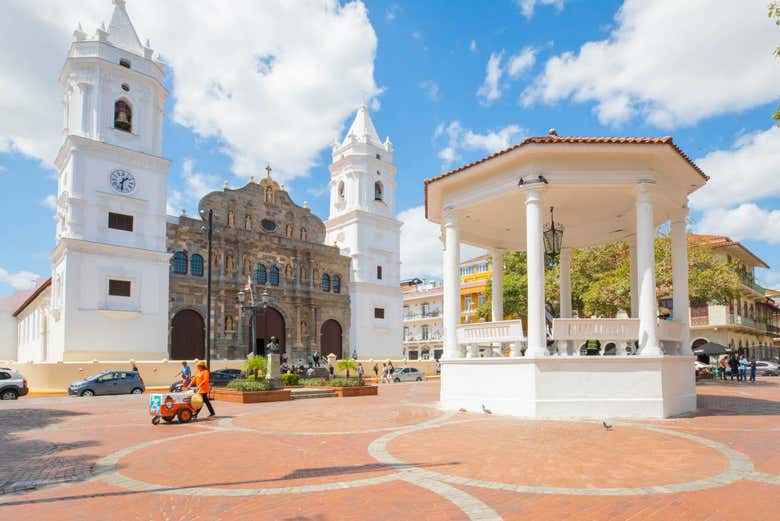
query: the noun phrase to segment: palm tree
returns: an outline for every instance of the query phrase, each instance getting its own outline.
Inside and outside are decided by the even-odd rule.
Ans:
[[[357,362],[350,358],[346,359],[338,360],[336,366],[339,371],[345,371],[346,375],[346,379],[350,377],[350,370],[357,371]]]

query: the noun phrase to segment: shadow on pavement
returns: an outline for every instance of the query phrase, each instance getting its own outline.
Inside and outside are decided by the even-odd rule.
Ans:
[[[756,398],[737,396],[699,395],[697,398],[697,411],[691,413],[682,417],[717,416],[757,416],[780,415],[780,402]]]

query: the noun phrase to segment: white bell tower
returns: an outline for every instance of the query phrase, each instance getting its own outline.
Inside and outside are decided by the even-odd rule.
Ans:
[[[167,358],[169,257],[166,245],[166,203],[169,160],[161,158],[163,105],[168,94],[163,85],[164,66],[155,60],[148,41],[142,45],[126,12],[125,0],[113,0],[114,10],[107,29],[103,24],[91,38],[79,26],[59,78],[64,94],[64,141],[55,161],[58,172],[56,246],[49,256],[52,262],[52,297],[47,360],[114,360]]]
[[[330,193],[330,216],[326,223],[326,244],[337,244],[343,254],[352,258],[350,290],[351,310],[350,355],[356,351],[360,358],[398,357],[402,355],[402,295],[400,285],[400,234],[401,224],[395,217],[395,179],[396,169],[393,163],[393,148],[389,138],[381,142],[366,107],[361,105],[343,143],[334,143],[332,154]]]

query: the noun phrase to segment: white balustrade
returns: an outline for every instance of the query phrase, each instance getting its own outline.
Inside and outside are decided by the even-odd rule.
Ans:
[[[468,349],[472,357],[476,357],[477,346],[490,346],[506,343],[512,346],[518,346],[524,339],[524,334],[521,320],[506,320],[504,321],[471,323],[461,325],[457,327],[457,338],[459,346],[468,346],[472,349]]]
[[[682,342],[686,337],[687,324],[681,322],[669,320],[660,320],[658,324],[658,333],[657,333],[659,340],[673,342]]]
[[[553,319],[553,340],[558,341],[582,341],[593,339],[604,341],[614,341],[637,340],[639,332],[639,319],[588,318],[580,319]],[[657,320],[657,338],[662,341],[680,343],[685,338],[687,325],[681,322],[666,320]]]

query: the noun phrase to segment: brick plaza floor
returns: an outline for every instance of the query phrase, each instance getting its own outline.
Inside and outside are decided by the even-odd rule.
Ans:
[[[378,397],[334,398],[246,405],[214,402],[218,417],[189,424],[151,425],[145,396],[78,398],[30,398],[0,403],[0,519],[27,521],[60,520],[210,520],[221,519],[286,520],[486,520],[490,519],[677,520],[780,520],[780,378],[768,378],[756,384],[698,384],[699,411],[690,417],[655,421],[611,421],[613,428],[606,431],[599,421],[559,421],[525,420],[483,414],[443,412],[437,409],[438,383],[383,385]]]

